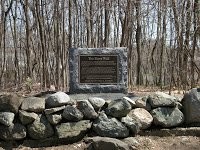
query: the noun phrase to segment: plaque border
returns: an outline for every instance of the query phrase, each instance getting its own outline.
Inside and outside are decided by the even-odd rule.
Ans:
[[[127,54],[128,56],[128,51],[127,47],[102,47],[98,48],[69,48],[69,57],[68,61],[69,65],[69,94],[98,93],[127,93],[128,91],[128,59]],[[112,83],[106,84],[102,84],[104,83],[98,84],[79,84],[79,67],[78,69],[79,61],[79,55],[117,55],[118,57],[118,84],[110,84]]]
[[[88,54],[79,54],[78,57],[78,83],[81,85],[86,85],[84,84],[93,85],[117,85],[119,82],[119,56],[118,55],[110,54],[111,55],[107,54],[109,55],[102,54],[104,55],[98,54],[93,54],[95,55],[91,54],[87,55]],[[80,57],[82,56],[103,56],[101,57],[106,56],[117,56],[117,83],[80,83]]]

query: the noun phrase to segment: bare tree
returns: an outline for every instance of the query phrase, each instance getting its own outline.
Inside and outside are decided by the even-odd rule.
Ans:
[[[68,90],[68,85],[69,81],[68,74],[68,49],[72,47],[115,47],[122,46],[128,48],[128,76],[129,86],[133,91],[136,85],[153,86],[160,86],[161,89],[177,87],[186,90],[190,87],[194,87],[199,84],[200,70],[199,54],[200,50],[199,40],[200,38],[200,14],[199,16],[200,5],[198,0],[184,0],[180,1],[172,0],[159,1],[145,0],[119,0],[115,1],[107,0],[80,0],[76,1],[70,0],[40,0],[36,1],[30,0],[0,0],[0,81],[1,87],[5,87],[16,86],[18,89],[28,82],[26,77],[30,77],[30,84],[39,84],[42,90],[48,90],[51,86],[55,86],[57,90]]]
[[[136,23],[137,21],[136,37],[136,42],[137,48],[136,46],[137,54],[137,74],[136,79],[137,77],[136,84],[138,85],[142,84],[141,77],[141,20],[140,22],[141,17],[140,19],[141,13],[141,0],[136,0],[135,6],[136,8],[136,21],[137,19]]]

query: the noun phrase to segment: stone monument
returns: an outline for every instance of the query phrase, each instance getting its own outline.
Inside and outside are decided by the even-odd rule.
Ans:
[[[121,47],[119,48],[75,48],[69,49],[69,62],[70,84],[70,88],[69,92],[72,93],[127,93],[127,48]]]

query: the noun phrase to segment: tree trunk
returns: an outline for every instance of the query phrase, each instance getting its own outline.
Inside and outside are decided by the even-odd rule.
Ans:
[[[194,88],[195,86],[195,71],[194,58],[197,45],[197,31],[196,33],[197,29],[197,20],[196,22],[197,16],[197,11],[199,3],[199,2],[200,1],[196,0],[194,2],[193,15],[194,21],[193,25],[194,23],[193,27],[194,33],[193,41],[192,45],[193,44],[192,48],[191,57],[191,88]]]
[[[141,21],[140,23],[141,17],[140,18],[141,12],[141,0],[136,0],[135,7],[136,5],[136,20],[137,24],[136,35],[136,44],[137,48],[136,46],[137,54],[137,70],[136,83],[137,85],[141,85],[142,84],[141,77],[142,79],[141,68]]]
[[[26,50],[25,48],[26,53],[26,57],[27,69],[26,68],[27,73],[27,77],[33,78],[32,77],[32,66],[31,62],[32,64],[31,57],[30,42],[30,34],[29,29],[30,31],[29,22],[29,18],[28,13],[29,15],[28,8],[28,0],[25,0],[24,6],[23,4],[24,9],[26,24]]]

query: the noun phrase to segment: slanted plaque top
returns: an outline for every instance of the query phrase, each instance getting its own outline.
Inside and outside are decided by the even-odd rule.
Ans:
[[[118,82],[118,56],[116,55],[79,55],[79,83],[82,84],[117,84]]]

